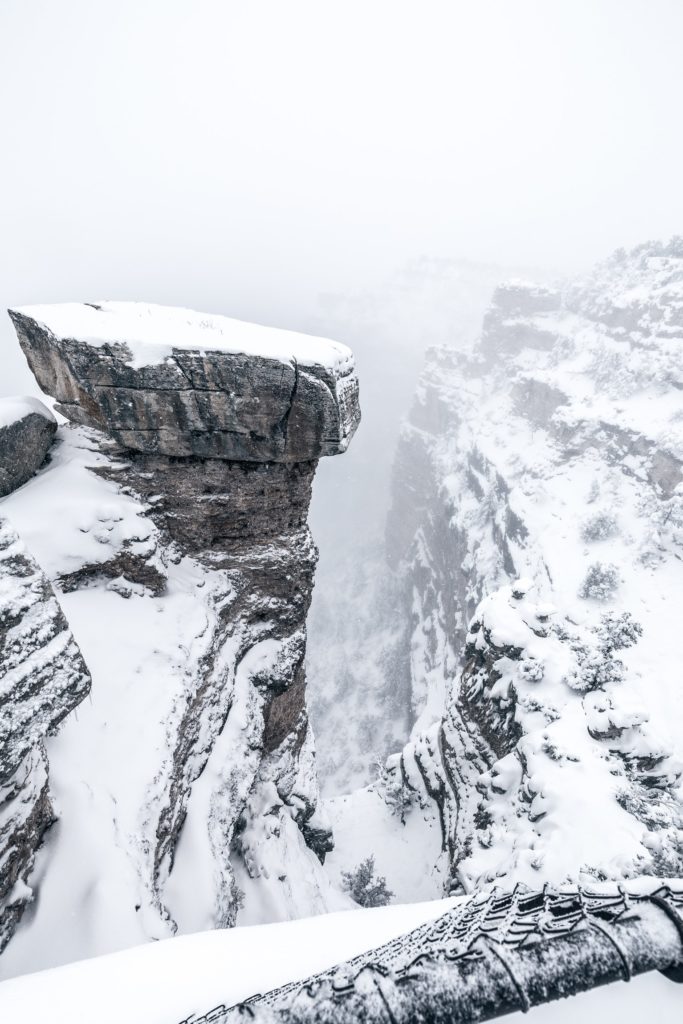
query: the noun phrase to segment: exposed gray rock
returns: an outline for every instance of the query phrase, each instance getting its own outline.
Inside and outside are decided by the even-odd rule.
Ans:
[[[297,827],[319,859],[330,846],[329,830],[316,817],[317,787],[305,695],[305,627],[318,555],[306,522],[317,458],[345,451],[359,421],[358,386],[350,351],[331,342],[269,331],[261,350],[242,353],[226,346],[224,331],[233,331],[232,321],[203,317],[147,306],[141,337],[130,331],[130,316],[137,325],[138,308],[130,304],[106,304],[100,307],[40,307],[11,313],[21,345],[42,388],[55,397],[70,421],[102,431],[97,442],[108,459],[96,472],[140,500],[156,527],[155,539],[140,552],[112,549],[110,560],[77,568],[59,581],[69,591],[108,577],[121,594],[138,585],[155,595],[165,587],[164,568],[185,558],[202,566],[206,620],[201,656],[189,672],[185,689],[168,722],[169,759],[159,780],[150,780],[150,803],[143,814],[151,827],[149,876],[142,880],[160,914],[164,914],[164,883],[173,869],[183,826],[194,815],[196,784],[212,785],[209,820],[202,820],[213,854],[213,899],[208,911],[218,926],[233,924],[238,904],[230,858],[242,854],[248,872],[277,881],[286,868],[264,866],[285,856],[286,832]],[[232,738],[229,758],[215,754],[226,731]],[[267,814],[269,824],[279,815],[280,829],[259,827],[259,816]]]
[[[83,700],[90,688],[89,674],[50,584],[6,519],[0,517],[0,950],[6,944],[31,894],[24,884],[32,866],[34,854],[44,832],[53,819],[48,790],[47,760],[43,747],[43,739],[53,732],[65,716]]]
[[[128,449],[149,454],[262,462],[308,461],[345,451],[359,421],[358,387],[350,352],[344,347],[318,338],[319,362],[310,356],[311,338],[301,355],[289,332],[269,332],[263,345],[272,348],[282,334],[282,356],[216,349],[211,346],[223,344],[223,325],[235,322],[213,317],[218,326],[208,332],[197,313],[195,348],[174,346],[174,324],[169,322],[168,347],[159,346],[147,362],[139,361],[135,335],[129,339],[130,317],[138,317],[136,304],[122,303],[75,307],[74,328],[55,333],[63,315],[62,307],[42,306],[10,311],[21,345],[42,390],[58,399],[61,411],[74,422],[101,428]],[[148,316],[139,332],[143,344],[147,344]],[[84,313],[84,338],[76,334]],[[154,321],[155,307],[144,307]],[[89,340],[91,333],[98,335],[96,344]]]
[[[547,428],[554,413],[561,405],[568,404],[569,400],[562,391],[532,377],[521,377],[513,389],[513,396],[516,402],[517,411],[536,426]]]
[[[43,403],[33,398],[0,398],[0,497],[7,495],[30,479],[43,463],[56,434],[57,426],[55,418]]]
[[[112,473],[112,479],[128,476],[137,493],[149,501],[154,519],[186,551],[193,553],[239,547],[300,530],[305,527],[311,495],[311,488],[317,461],[290,463],[267,462],[261,463],[139,455],[129,453],[132,476],[119,472]]]
[[[558,291],[544,287],[517,282],[511,282],[502,285],[495,290],[489,310],[484,318],[480,346],[482,355],[487,359],[494,359],[502,353],[510,354],[518,352],[525,347],[547,350],[551,349],[556,339],[554,332],[546,324],[545,316],[559,310],[562,298]]]

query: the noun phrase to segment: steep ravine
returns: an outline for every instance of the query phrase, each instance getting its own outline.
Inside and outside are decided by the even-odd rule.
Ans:
[[[386,534],[391,570],[402,592],[407,638],[394,657],[409,671],[414,726],[409,744],[387,762],[388,771],[371,790],[329,802],[339,852],[363,842],[356,818],[373,837],[378,867],[404,899],[412,896],[401,861],[404,837],[411,831],[413,851],[433,878],[432,891],[468,889],[502,879],[535,883],[680,873],[683,854],[681,773],[683,698],[677,666],[677,596],[682,592],[681,545],[683,538],[683,402],[681,391],[683,244],[676,239],[665,245],[649,243],[629,253],[618,253],[584,278],[555,289],[517,282],[498,288],[471,354],[442,347],[430,350],[394,463],[394,502]],[[421,879],[411,898],[426,895]],[[336,851],[329,867],[342,870]]]

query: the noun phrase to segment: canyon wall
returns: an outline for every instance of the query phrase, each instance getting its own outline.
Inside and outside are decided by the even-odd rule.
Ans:
[[[497,290],[472,353],[431,349],[398,450],[387,542],[393,571],[401,578],[411,635],[403,656],[410,669],[415,724],[410,744],[389,760],[388,794],[405,818],[409,805],[434,807],[443,841],[443,867],[447,888],[467,889],[504,877],[533,882],[680,872],[683,852],[680,730],[683,708],[677,670],[675,594],[680,593],[683,532],[683,377],[683,242],[676,240],[617,253],[585,278],[556,289],[516,281]]]

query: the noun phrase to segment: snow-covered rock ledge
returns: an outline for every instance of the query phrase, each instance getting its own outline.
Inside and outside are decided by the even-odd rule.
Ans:
[[[62,820],[43,846],[35,873],[37,900],[1,959],[5,975],[180,932],[338,909],[350,901],[332,887],[320,864],[330,848],[330,830],[317,809],[318,791],[313,740],[307,719],[305,670],[306,622],[318,554],[306,521],[317,457],[344,452],[359,420],[358,387],[350,351],[335,343],[177,310],[128,304],[39,306],[12,314],[22,346],[43,390],[55,397],[72,424],[60,428],[60,443],[46,471],[3,501],[3,510],[17,523],[37,560],[54,581],[93,678],[92,700],[50,749],[50,773]],[[79,872],[70,870],[78,848]]]
[[[104,429],[129,449],[145,453],[249,461],[299,462],[345,451],[359,422],[358,387],[351,350],[336,342],[183,309],[135,303],[109,302],[96,304],[76,303],[31,306],[9,311],[28,362],[42,389],[57,398],[62,412],[72,421]]]

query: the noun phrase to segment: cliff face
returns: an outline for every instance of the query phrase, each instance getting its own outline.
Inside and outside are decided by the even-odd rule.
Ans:
[[[416,719],[411,743],[389,762],[388,796],[401,805],[433,806],[443,837],[443,864],[449,886],[469,888],[502,877],[549,881],[680,871],[683,852],[680,769],[683,705],[672,667],[677,663],[675,609],[667,595],[681,593],[680,556],[683,539],[683,409],[680,353],[683,345],[683,246],[677,241],[617,254],[586,278],[557,290],[516,283],[498,289],[471,355],[440,349],[430,351],[409,422],[402,435],[395,468],[394,506],[388,523],[388,547],[403,584],[412,633],[408,651]]]
[[[27,882],[36,851],[46,830],[54,820],[48,784],[48,767],[44,740],[85,697],[91,685],[88,672],[50,584],[7,520],[0,515],[0,766],[0,951],[7,943],[32,894]]]
[[[55,819],[48,784],[48,765],[44,741],[89,692],[91,680],[51,585],[18,536],[12,524],[0,512],[0,951],[6,945],[33,894],[27,882],[41,838]],[[45,461],[57,427],[54,417],[40,401],[26,398],[0,400],[0,495],[5,496],[32,477]]]
[[[129,942],[173,932],[256,920],[317,911],[344,903],[330,888],[319,864],[331,844],[329,831],[317,813],[317,779],[305,698],[306,623],[317,553],[305,520],[318,457],[345,451],[360,417],[351,353],[341,345],[196,314],[123,304],[94,307],[38,307],[12,312],[22,346],[41,386],[75,425],[61,430],[60,463],[44,478],[51,496],[70,479],[59,543],[50,542],[48,521],[31,512],[32,549],[43,556],[63,592],[64,606],[94,675],[92,713],[66,736],[54,769],[67,793],[82,779],[94,790],[89,810],[69,798],[60,832],[82,834],[85,813],[105,819],[111,800],[117,809],[97,843],[86,842],[83,878],[60,878],[75,903],[88,882],[94,894],[83,912],[103,925],[86,941],[89,953],[112,947],[112,935]],[[7,951],[25,964],[29,941],[45,948],[58,906],[54,893],[66,853],[65,844],[46,853],[49,892],[28,930]],[[74,930],[71,952],[84,946]],[[113,905],[112,884],[122,899]]]

